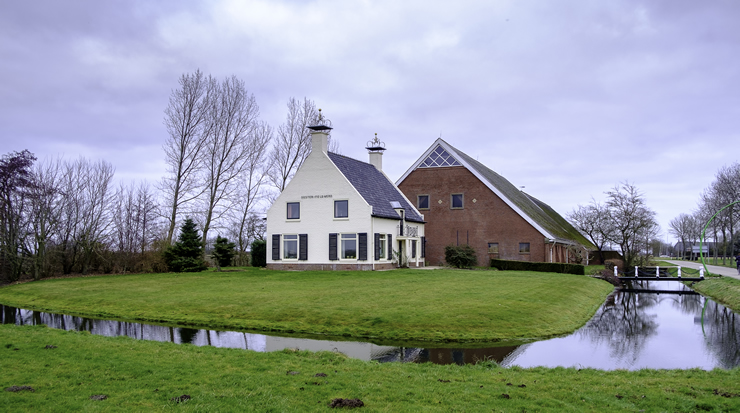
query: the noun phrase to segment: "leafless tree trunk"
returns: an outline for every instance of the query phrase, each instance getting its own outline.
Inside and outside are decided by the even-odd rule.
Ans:
[[[209,113],[210,102],[214,97],[216,82],[212,77],[206,78],[199,70],[194,73],[182,75],[179,80],[180,88],[171,93],[164,120],[168,133],[168,138],[163,146],[168,167],[168,176],[163,179],[158,186],[163,192],[169,206],[168,213],[169,226],[167,234],[167,240],[171,245],[175,231],[178,211],[185,204],[197,198],[201,193],[195,190],[198,186],[195,179],[201,167],[201,152],[205,144],[208,133],[205,129]]]
[[[256,207],[264,195],[264,185],[269,167],[267,160],[269,145],[273,136],[272,129],[265,122],[259,122],[250,137],[244,170],[238,180],[237,189],[235,193],[234,207],[230,216],[230,231],[231,239],[235,242],[239,256],[244,256],[250,243],[254,239],[251,233],[252,222],[256,216]]]
[[[608,218],[608,213],[605,206],[592,199],[591,204],[584,206],[580,205],[568,215],[569,219],[579,231],[587,237],[597,248],[600,261],[604,264],[603,249],[609,245],[609,240],[614,229]]]
[[[100,161],[93,163],[81,157],[79,160],[66,164],[63,178],[62,189],[63,198],[62,205],[63,220],[60,241],[63,245],[64,263],[64,273],[71,272],[78,260],[81,264],[81,272],[86,275],[93,257],[101,251],[109,234],[111,199],[110,184],[114,174],[114,170],[111,164],[105,161]]]
[[[243,82],[234,76],[221,82],[214,94],[215,98],[211,99],[207,119],[207,136],[202,153],[202,167],[201,180],[204,185],[201,201],[204,214],[202,229],[204,252],[208,239],[208,233],[214,223],[218,222],[230,208],[238,179],[248,165],[249,155],[252,148],[250,146],[259,110],[253,95],[248,93]]]
[[[141,259],[148,246],[152,244],[154,240],[153,230],[156,219],[157,206],[153,195],[149,190],[148,185],[142,183],[137,186],[133,184],[126,186],[121,184],[115,195],[115,205],[113,209],[113,217],[114,241],[119,259],[119,264],[124,272],[140,270],[137,263]]]
[[[619,245],[625,260],[625,266],[629,268],[640,260],[640,252],[643,248],[648,249],[649,240],[657,234],[659,227],[655,219],[655,212],[648,208],[642,195],[634,185],[625,182],[606,192],[608,198],[606,203],[608,216],[614,228],[610,241]]]
[[[62,163],[58,160],[37,164],[34,169],[33,182],[29,196],[29,214],[30,230],[33,234],[29,251],[33,256],[33,277],[37,280],[50,275],[52,266],[47,254],[48,246],[57,234],[61,219],[62,199],[60,187],[60,183],[62,172]]]
[[[737,162],[728,167],[723,167],[718,171],[716,179],[712,185],[720,203],[724,206],[730,205],[724,211],[728,220],[729,231],[731,235],[731,239],[734,241],[735,227],[735,222],[737,222],[740,209],[737,204],[731,205],[735,202],[740,201],[740,163]],[[734,242],[731,241],[730,251],[731,255],[735,256]]]
[[[288,112],[285,123],[281,124],[278,128],[276,139],[270,155],[271,165],[269,176],[270,181],[281,193],[287,184],[301,165],[310,152],[311,142],[310,130],[306,129],[318,120],[318,112],[313,101],[306,98],[301,102],[291,97],[288,102]]]

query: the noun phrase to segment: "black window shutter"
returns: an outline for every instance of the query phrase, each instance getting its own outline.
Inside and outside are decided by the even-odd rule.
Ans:
[[[308,245],[307,241],[308,235],[306,234],[299,234],[299,260],[307,260],[307,253]]]
[[[417,242],[417,240],[412,240],[411,243],[412,250],[411,255],[412,258],[416,258]]]
[[[421,253],[420,257],[423,258],[425,258],[426,240],[426,238],[425,237],[421,237]]]
[[[272,237],[272,260],[280,260],[280,234],[273,234]]]
[[[391,234],[387,234],[388,242],[388,249],[387,258],[388,260],[392,260],[393,258],[393,249],[392,236]]]
[[[367,233],[359,233],[358,235],[359,251],[359,260],[367,261],[367,246]]]
[[[332,261],[336,261],[337,259],[337,233],[330,233],[329,236],[329,260]]]
[[[380,254],[381,247],[380,244],[380,234],[375,232],[374,237],[374,260],[377,260],[376,261],[381,259]]]

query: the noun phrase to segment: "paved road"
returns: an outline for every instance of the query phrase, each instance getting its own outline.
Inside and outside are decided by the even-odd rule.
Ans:
[[[738,275],[738,271],[735,269],[724,267],[711,265],[707,264],[707,268],[711,273],[715,274],[719,274],[733,278],[740,279],[740,275]],[[687,261],[671,260],[667,262],[669,262],[682,267],[686,267],[694,269],[698,269],[702,267],[701,261],[696,262],[694,261]]]

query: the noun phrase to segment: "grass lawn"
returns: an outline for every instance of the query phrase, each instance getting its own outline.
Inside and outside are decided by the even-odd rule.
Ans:
[[[703,295],[707,296],[727,307],[738,313],[740,312],[740,280],[728,277],[713,278],[715,277],[693,284],[692,288]]]
[[[604,281],[582,276],[562,274],[506,271],[432,270],[404,270],[369,272],[314,271],[292,272],[249,268],[232,272],[126,275],[46,280],[0,288],[0,303],[11,306],[76,315],[219,329],[251,330],[371,339],[377,343],[408,342],[463,342],[542,338],[568,333],[583,325],[595,312],[613,287]]]
[[[290,412],[335,411],[327,405],[335,398],[360,399],[364,405],[358,412],[404,412],[497,411],[649,412],[740,411],[740,370],[677,370],[603,371],[590,369],[500,368],[491,363],[461,366],[454,365],[378,363],[349,359],[335,353],[283,352],[267,353],[135,340],[126,337],[110,338],[33,326],[0,325],[0,387],[19,391],[0,391],[0,410],[11,412],[138,411],[229,412],[233,411]],[[187,394],[191,399],[179,403],[173,399]]]

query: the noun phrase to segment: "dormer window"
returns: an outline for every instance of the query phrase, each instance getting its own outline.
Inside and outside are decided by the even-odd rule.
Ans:
[[[300,202],[288,202],[287,205],[287,219],[291,220],[296,219],[294,220],[300,219]]]
[[[336,200],[338,201],[334,201],[334,218],[348,218],[348,200]]]

